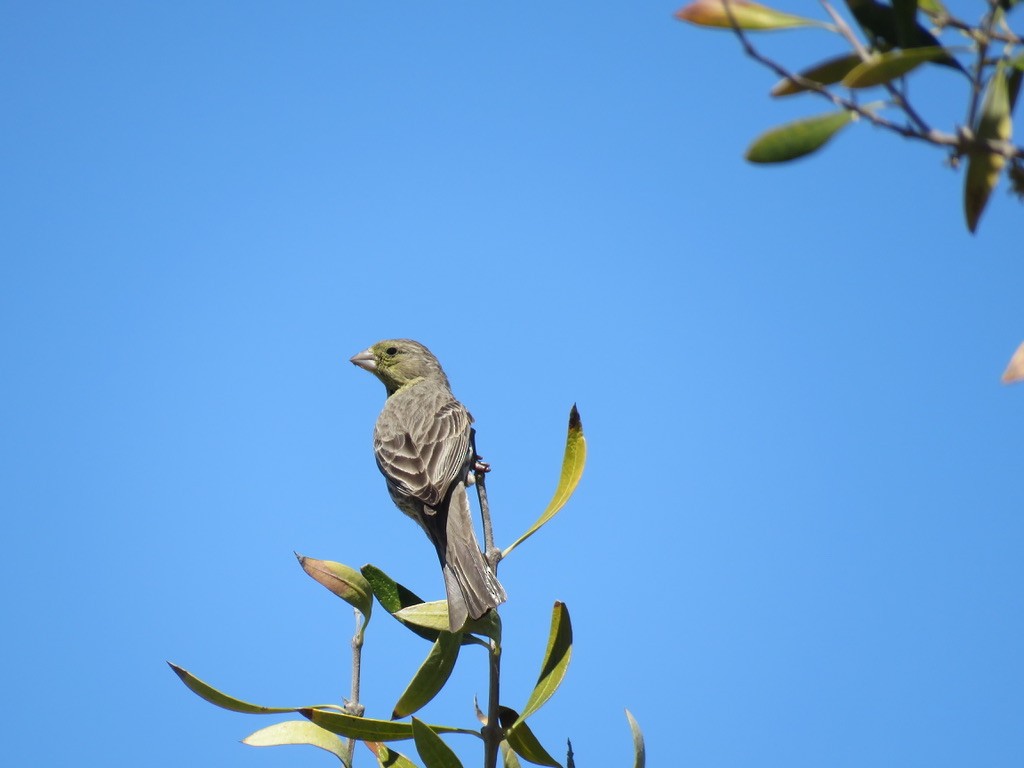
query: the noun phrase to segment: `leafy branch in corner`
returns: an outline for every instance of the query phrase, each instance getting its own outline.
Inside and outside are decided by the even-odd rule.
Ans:
[[[992,193],[1005,171],[1012,192],[1024,199],[1024,148],[1013,142],[1012,116],[1024,73],[1024,39],[1008,25],[1007,15],[1021,0],[985,0],[980,20],[975,25],[951,15],[940,0],[892,0],[891,5],[873,0],[845,0],[847,9],[864,37],[860,37],[828,0],[820,0],[828,21],[792,15],[746,0],[695,0],[676,12],[676,18],[702,27],[731,30],[747,55],[781,78],[769,94],[778,98],[807,93],[830,102],[835,110],[781,125],[760,135],[747,149],[746,158],[755,163],[784,163],[816,152],[853,121],[863,121],[899,136],[942,149],[953,168],[966,164],[963,201],[967,227],[973,234]],[[966,85],[965,119],[948,130],[938,130],[912,102],[907,85],[908,77],[925,64],[942,66]],[[753,45],[750,33],[798,28],[821,29],[838,37],[845,50],[828,59],[800,69],[789,68]],[[965,45],[955,48],[941,42],[938,36],[946,32],[959,35]],[[860,94],[867,89],[880,89],[883,99],[862,104]],[[956,55],[964,49],[966,66]]]

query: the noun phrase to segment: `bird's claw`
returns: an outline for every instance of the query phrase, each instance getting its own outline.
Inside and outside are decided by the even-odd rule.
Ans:
[[[487,463],[482,461],[482,457],[478,456],[475,459],[473,467],[474,472],[482,473],[486,473],[491,471],[491,466]]]

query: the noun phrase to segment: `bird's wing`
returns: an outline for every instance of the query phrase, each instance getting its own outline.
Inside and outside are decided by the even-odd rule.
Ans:
[[[374,449],[378,465],[398,493],[418,499],[428,506],[435,507],[442,501],[451,485],[462,472],[469,458],[472,418],[464,406],[456,400],[446,388],[430,386],[424,383],[390,397],[374,432]]]

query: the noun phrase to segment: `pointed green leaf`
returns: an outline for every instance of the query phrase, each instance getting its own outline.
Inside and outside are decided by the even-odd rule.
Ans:
[[[723,0],[695,0],[675,13],[675,17],[682,21],[704,27],[732,29],[734,21],[737,27],[749,31],[776,30],[810,26],[826,27],[830,26],[818,21],[781,12],[747,0],[730,0],[728,11]]]
[[[396,704],[391,719],[399,719],[416,712],[432,699],[443,687],[449,678],[457,660],[461,646],[461,635],[448,632],[440,632],[426,659],[417,671],[409,685]]]
[[[833,84],[840,81],[853,69],[863,62],[858,54],[848,54],[831,58],[798,73],[802,78],[818,83],[823,86]],[[781,97],[807,91],[805,87],[787,79],[783,79],[776,84],[769,93],[774,97]]]
[[[505,707],[499,707],[499,723],[506,729],[505,738],[509,746],[522,758],[534,764],[546,766],[553,768],[561,768],[560,764],[546,751],[528,726],[513,709]]]
[[[974,233],[992,192],[1006,163],[1006,158],[999,154],[980,150],[970,153],[965,178],[964,204],[968,230]],[[1010,114],[1008,85],[1004,66],[1000,64],[989,81],[975,133],[978,140],[1008,140],[1012,134],[1012,123]]]
[[[363,740],[384,741],[404,740],[412,737],[411,725],[356,716],[350,714],[313,708],[299,710],[299,713],[320,727],[344,737]]]
[[[425,768],[463,768],[455,753],[432,729],[413,716],[412,721],[412,730],[417,751],[423,761]]]
[[[634,768],[645,768],[645,746],[642,732],[637,722],[629,710],[627,708],[625,711],[629,724],[632,735],[634,746]]]
[[[416,634],[431,641],[436,641],[439,631],[449,631],[447,601],[424,602],[420,597],[392,579],[385,572],[368,563],[361,569],[378,601],[390,614]],[[477,639],[466,633],[482,634],[500,640],[500,620],[496,611],[489,611],[483,618],[467,623],[462,639],[463,645],[480,643]]]
[[[250,703],[227,695],[209,685],[182,668],[168,661],[169,666],[188,688],[202,698],[211,703],[228,710],[248,714],[270,714],[294,712],[299,708],[289,707],[267,707]]]
[[[411,724],[360,717],[319,708],[304,708],[298,710],[299,713],[324,729],[348,738],[384,742],[409,739],[413,737]],[[477,733],[473,731],[445,726],[432,725],[429,727],[438,732],[455,733]]]
[[[256,747],[287,745],[312,745],[333,754],[347,766],[345,745],[338,736],[323,729],[306,720],[278,723],[259,730],[242,740],[245,744]]]
[[[583,434],[581,420],[575,403],[570,412],[568,431],[560,478],[555,494],[545,510],[535,523],[521,536],[501,553],[503,558],[550,520],[566,503],[578,485],[584,469],[586,458],[586,442]]]
[[[447,600],[420,603],[403,608],[394,614],[397,619],[411,628],[415,627],[440,632],[449,632],[450,628],[448,617]]]
[[[370,585],[374,595],[383,608],[417,635],[432,642],[437,639],[438,630],[448,630],[447,613],[445,608],[445,620],[443,625],[433,629],[428,629],[421,625],[408,622],[398,615],[403,609],[419,605],[426,605],[420,597],[392,579],[385,572],[368,563],[361,568],[361,572]]]
[[[416,764],[411,761],[404,755],[391,749],[383,743],[371,741],[362,742],[367,746],[374,755],[380,768],[417,768]]]
[[[844,109],[813,117],[801,119],[772,129],[759,136],[748,148],[745,156],[748,161],[756,163],[775,163],[793,160],[818,150],[838,132],[853,120],[855,114]]]
[[[1007,63],[1010,69],[1007,75],[1007,85],[1009,104],[1009,111],[1012,117],[1015,108],[1024,72],[1024,54],[1022,54]]]
[[[477,635],[481,635],[492,639],[500,645],[502,637],[502,626],[500,616],[497,610],[490,610],[478,619],[468,621],[464,628],[463,632]],[[463,644],[467,644],[468,640],[464,639]]]
[[[449,632],[449,615],[446,601],[442,600],[415,604],[401,609],[394,614],[395,618],[419,634],[423,635],[427,632]],[[474,642],[474,638],[467,638],[466,633],[480,634],[490,637],[500,642],[501,636],[500,617],[496,611],[490,611],[479,619],[468,621],[461,634],[463,644]]]
[[[905,49],[898,49],[874,55],[851,70],[842,80],[842,86],[853,89],[871,87],[887,83],[905,75],[922,64],[949,58],[949,52],[941,46],[930,46]]]
[[[372,587],[360,572],[350,567],[337,562],[314,559],[295,553],[298,560],[304,571],[316,581],[360,611],[368,621],[372,610]]]
[[[408,606],[423,603],[423,599],[392,579],[386,573],[370,564],[366,564],[360,570],[370,586],[375,596],[385,610],[392,614]]]
[[[553,609],[548,643],[539,677],[534,689],[528,699],[525,708],[516,723],[524,721],[541,707],[553,694],[564,678],[571,658],[572,644],[572,632],[570,619],[566,606],[560,602],[555,602]]]
[[[503,761],[503,768],[521,768],[521,764],[516,754],[509,745],[507,741],[502,741],[500,745]]]

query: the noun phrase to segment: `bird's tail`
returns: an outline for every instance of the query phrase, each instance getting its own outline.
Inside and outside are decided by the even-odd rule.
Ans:
[[[464,483],[455,483],[450,496],[443,553],[439,550],[447,594],[450,627],[455,631],[461,629],[469,618],[477,619],[506,600],[506,593],[482,554],[475,534],[470,506]]]

